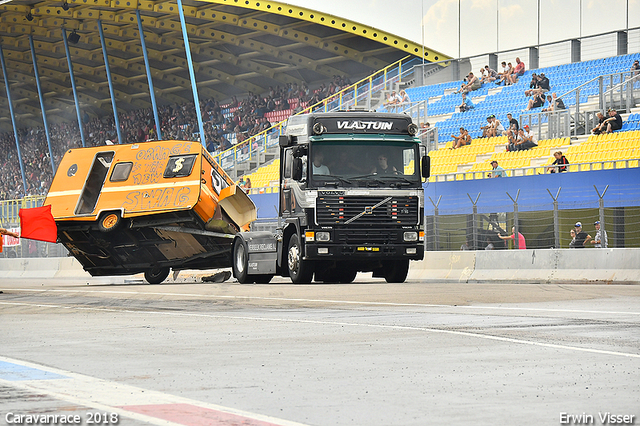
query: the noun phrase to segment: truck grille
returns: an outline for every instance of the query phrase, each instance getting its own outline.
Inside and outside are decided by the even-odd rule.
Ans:
[[[418,223],[418,196],[400,197],[372,196],[367,197],[332,195],[326,196],[322,195],[317,198],[316,221],[318,225],[339,225],[352,224],[356,226],[361,225],[414,225]],[[352,218],[361,214],[356,220]]]
[[[401,242],[401,230],[370,230],[365,228],[365,229],[336,230],[335,237],[336,242],[340,244],[354,245],[358,244],[373,245],[382,245],[400,243]]]

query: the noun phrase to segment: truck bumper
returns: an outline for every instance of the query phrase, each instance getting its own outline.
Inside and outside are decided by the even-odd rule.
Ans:
[[[424,257],[424,247],[422,241],[418,244],[375,245],[356,244],[356,245],[340,245],[328,243],[307,243],[305,246],[305,259],[314,260],[338,260],[342,261],[352,259],[368,259],[366,260],[381,259],[389,260],[396,259],[422,260]]]

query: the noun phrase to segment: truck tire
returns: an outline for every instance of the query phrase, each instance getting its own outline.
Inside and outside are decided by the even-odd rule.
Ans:
[[[164,268],[158,268],[147,270],[144,274],[146,281],[150,284],[159,284],[163,282],[168,276],[171,268],[166,267]]]
[[[118,210],[114,212],[106,212],[102,214],[98,222],[99,230],[106,233],[116,230],[119,226],[121,222],[121,214]]]
[[[385,267],[384,276],[387,283],[403,283],[406,279],[408,273],[409,267],[409,259],[404,260],[400,260],[389,262]]]
[[[290,278],[294,284],[310,283],[312,279],[314,271],[310,262],[302,259],[301,245],[297,234],[294,233],[290,238],[288,247],[287,258],[287,265]]]
[[[232,268],[234,277],[238,280],[239,283],[244,284],[253,283],[248,274],[248,254],[247,249],[245,245],[242,240],[236,239],[234,243],[233,252],[233,257]]]

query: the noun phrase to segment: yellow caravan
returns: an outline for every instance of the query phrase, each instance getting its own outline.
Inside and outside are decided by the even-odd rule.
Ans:
[[[200,143],[187,141],[153,141],[136,144],[113,145],[69,150],[61,160],[45,202],[50,205],[58,228],[58,238],[91,275],[125,275],[143,272],[149,283],[160,283],[168,276],[170,269],[205,269],[231,266],[231,253],[234,234],[249,229],[249,224],[256,219],[256,206],[212,158]]]

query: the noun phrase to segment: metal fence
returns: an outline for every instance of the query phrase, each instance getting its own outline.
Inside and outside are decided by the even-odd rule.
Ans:
[[[504,240],[498,236],[511,236],[515,227],[515,235],[524,234],[527,249],[569,248],[572,240],[571,231],[577,222],[581,222],[586,233],[595,238],[595,222],[600,221],[601,230],[607,233],[609,248],[621,248],[640,247],[640,206],[623,206],[613,201],[607,202],[608,186],[593,189],[598,201],[576,202],[576,193],[567,194],[570,189],[555,188],[547,189],[548,199],[532,200],[518,190],[514,193],[507,192],[499,199],[490,200],[492,207],[488,209],[485,203],[481,210],[478,205],[483,193],[466,194],[468,199],[453,208],[441,209],[442,196],[435,199],[427,197],[425,209],[427,210],[425,233],[425,248],[430,251],[467,249],[474,250],[483,250],[492,245],[494,249],[516,248],[517,240],[512,239]],[[587,243],[584,247],[594,247],[593,243]]]

